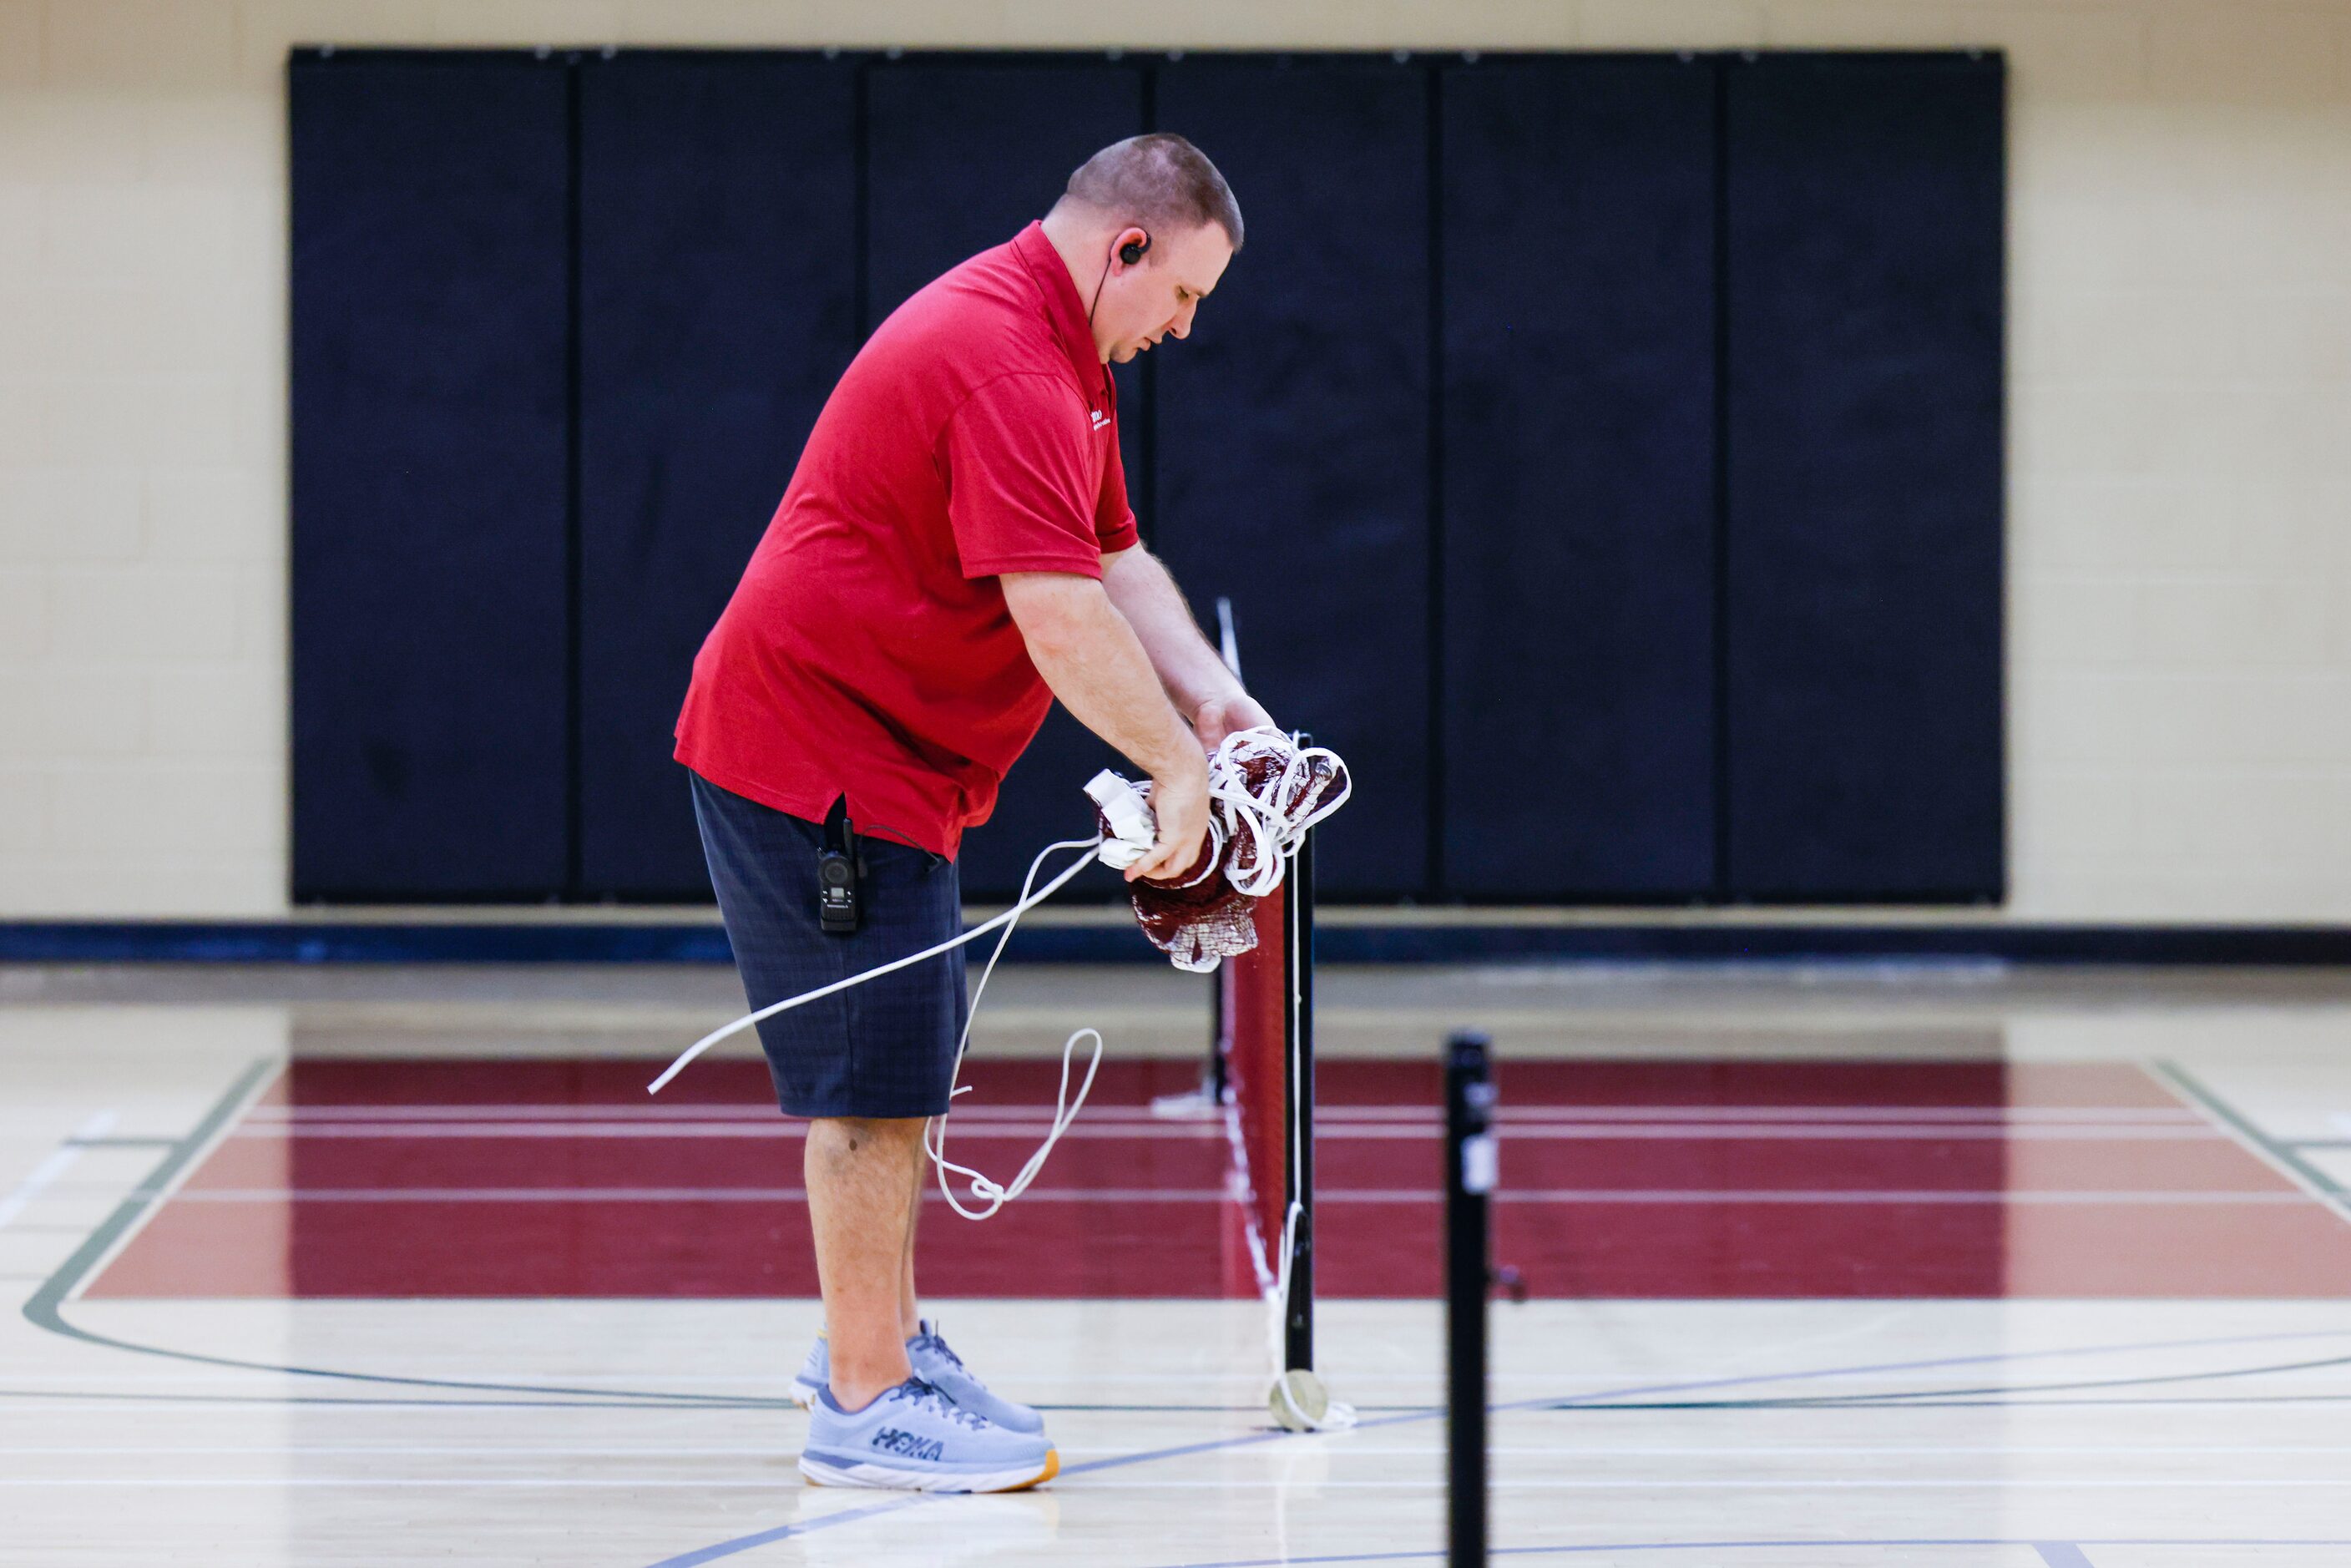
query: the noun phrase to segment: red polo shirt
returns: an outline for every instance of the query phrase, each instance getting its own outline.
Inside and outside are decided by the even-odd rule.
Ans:
[[[1118,453],[1114,384],[1096,354],[1081,298],[1058,255],[1035,223],[1009,242],[966,261],[908,299],[870,338],[827,401],[780,505],[733,597],[698,653],[676,733],[676,758],[716,785],[805,820],[819,821],[844,793],[857,828],[953,856],[964,829],[988,818],[1003,776],[1040,727],[1052,700],[1010,616],[996,573],[1029,570],[1101,576],[1100,557],[1137,542]]]

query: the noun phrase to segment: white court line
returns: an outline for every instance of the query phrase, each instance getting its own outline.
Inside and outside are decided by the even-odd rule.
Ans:
[[[1000,1383],[1023,1385],[1071,1385],[1089,1390],[1100,1387],[1223,1385],[1263,1394],[1263,1375],[1213,1368],[1165,1373],[1067,1372],[1050,1368],[1008,1368],[991,1360],[990,1371]],[[234,1386],[250,1384],[250,1374],[44,1372],[25,1371],[0,1375],[0,1383],[14,1385],[62,1384],[128,1387],[132,1389]],[[790,1381],[786,1375],[662,1374],[673,1385],[781,1390]],[[1420,1388],[1441,1386],[1446,1375],[1441,1368],[1417,1373],[1346,1372],[1343,1376],[1348,1386],[1398,1385]],[[1543,1373],[1540,1378],[1546,1388],[1613,1387],[1630,1375],[1620,1371]],[[1917,1380],[1907,1373],[1864,1371],[1811,1376],[1808,1381],[1910,1387]],[[460,1382],[518,1381],[539,1374],[507,1365],[449,1374]],[[497,1407],[441,1399],[370,1401],[371,1407],[468,1410]],[[643,1371],[604,1373],[582,1371],[564,1374],[572,1384],[634,1385],[649,1375]],[[1724,1375],[1720,1365],[1691,1368],[1660,1368],[1640,1375],[1669,1381],[1710,1380]],[[2297,1368],[2305,1380],[2325,1381],[2351,1377],[2351,1367]],[[399,1305],[475,1305],[473,1299],[453,1299],[436,1302],[403,1301]],[[2335,1338],[2341,1334],[2321,1333],[2299,1337]],[[1779,1372],[1756,1372],[1755,1377],[1778,1377]],[[22,1408],[5,1404],[0,1411]]]
[[[1799,1475],[1754,1479],[1609,1478],[1489,1481],[1494,1490],[2342,1490],[2342,1478],[2022,1478],[2005,1476],[1914,1479],[1809,1478]],[[773,1476],[741,1480],[643,1477],[0,1477],[0,1488],[246,1489],[323,1488],[344,1490],[443,1489],[641,1489],[773,1490],[780,1482]],[[1055,1490],[1068,1491],[1290,1490],[1299,1483],[1272,1477],[1190,1481],[1119,1479],[1098,1483],[1088,1476],[1064,1478]],[[1447,1479],[1401,1478],[1362,1481],[1319,1479],[1311,1484],[1318,1490],[1445,1490]]]
[[[1557,1444],[1543,1446],[1489,1446],[1489,1455],[1550,1458],[1741,1458],[1910,1457],[1950,1454],[1989,1457],[2265,1457],[2283,1455],[2351,1455],[2351,1447],[2306,1445],[2195,1446],[2105,1445],[1935,1445],[1683,1447]],[[790,1451],[779,1446],[673,1448],[642,1445],[611,1448],[365,1444],[302,1443],[298,1445],[103,1446],[0,1448],[0,1456],[194,1457],[218,1455],[308,1457],[312,1455],[479,1458],[657,1458],[782,1457]],[[1426,1458],[1446,1454],[1444,1445],[1368,1447],[1346,1441],[1322,1445],[1316,1450],[1334,1458]],[[1131,1455],[1132,1446],[1077,1446],[1055,1444],[1062,1457]]]
[[[1500,1133],[1505,1141],[1720,1141],[2112,1142],[2203,1143],[2233,1141],[2208,1125],[2186,1122],[2156,1125],[2096,1124],[2075,1125],[1701,1124],[1667,1124],[1568,1123],[1506,1125]],[[582,1139],[741,1139],[798,1141],[805,1134],[798,1124],[702,1122],[643,1124],[628,1122],[557,1123],[507,1121],[490,1123],[329,1123],[241,1126],[231,1135],[241,1140],[338,1139],[410,1140]],[[1222,1142],[1227,1133],[1213,1122],[1106,1124],[1096,1121],[1071,1124],[1065,1137],[1114,1140]],[[1444,1134],[1436,1124],[1317,1123],[1318,1139],[1436,1142]],[[1050,1131],[1049,1123],[958,1124],[959,1137],[1033,1140]]]
[[[2195,1113],[2183,1107],[1927,1106],[1614,1105],[1522,1103],[1499,1107],[1499,1119],[1509,1121],[1940,1122],[1970,1123],[2011,1121],[2137,1124],[2199,1122]],[[524,1104],[464,1105],[420,1104],[256,1106],[249,1118],[252,1123],[394,1121],[631,1120],[777,1122],[781,1113],[766,1105],[689,1105],[669,1106]],[[1318,1108],[1318,1120],[1381,1122],[1442,1121],[1440,1107],[1326,1103]],[[1050,1120],[1054,1108],[1044,1104],[997,1103],[957,1107],[957,1120]],[[1090,1120],[1160,1120],[1148,1105],[1091,1104]]]
[[[666,1202],[793,1202],[806,1200],[806,1189],[743,1187],[690,1188],[561,1188],[541,1187],[444,1188],[191,1188],[182,1189],[174,1197],[179,1203],[277,1204],[294,1202],[350,1203],[508,1202],[590,1203]],[[1031,1189],[1025,1197],[1050,1201],[1130,1204],[1156,1201],[1217,1203],[1234,1201],[1229,1192],[1220,1187],[1197,1189]],[[1433,1202],[1443,1196],[1433,1190],[1418,1196]],[[945,1201],[935,1192],[925,1192],[926,1201]]]
[[[1773,1478],[1740,1479],[1606,1478],[1545,1479],[1489,1479],[1493,1490],[1564,1491],[1655,1490],[2341,1490],[2346,1484],[2340,1477],[2216,1479],[2191,1477],[2160,1478],[2022,1478],[2007,1476],[1916,1479],[1811,1478],[1795,1475]],[[1270,1477],[1193,1481],[1117,1479],[1097,1490],[1288,1490],[1301,1483]],[[1307,1484],[1317,1490],[1397,1490],[1445,1491],[1449,1482],[1439,1478],[1364,1480],[1318,1479]],[[1061,1490],[1093,1479],[1089,1474],[1055,1483]]]
[[[120,1119],[117,1112],[109,1109],[91,1115],[71,1136],[72,1140],[53,1151],[5,1196],[0,1197],[0,1228],[5,1228],[75,1164],[82,1153],[81,1142],[108,1136]]]
[[[1067,1385],[1088,1392],[1105,1387],[1217,1386],[1251,1395],[1251,1401],[1238,1408],[1262,1407],[1262,1375],[1205,1370],[1197,1373],[1105,1375],[1071,1374],[1049,1370],[1010,1370],[990,1366],[998,1382],[1029,1388]],[[8,1385],[82,1385],[145,1390],[238,1386],[249,1379],[60,1374],[26,1373],[6,1376]],[[775,1397],[787,1384],[783,1377],[736,1378],[699,1375],[678,1375],[666,1380],[682,1387],[742,1387],[746,1400]],[[1344,1374],[1343,1380],[1350,1388],[1381,1385],[1415,1390],[1441,1390],[1442,1370],[1418,1374]],[[497,1411],[507,1406],[420,1397],[368,1401],[370,1408]],[[1614,1387],[1624,1376],[1603,1374],[1564,1374],[1541,1377],[1545,1388]],[[1874,1387],[1911,1388],[1916,1380],[1887,1374],[1855,1375],[1811,1381]],[[630,1385],[643,1380],[643,1373],[598,1374],[566,1374],[574,1384]],[[2299,1378],[2310,1382],[2339,1381],[2351,1376],[2351,1368],[2296,1368]],[[466,1374],[466,1381],[516,1380],[538,1374],[498,1369]],[[1712,1369],[1667,1370],[1656,1374],[1660,1378],[1688,1379],[1714,1376]],[[1102,1413],[1092,1404],[1070,1411],[1074,1417]],[[75,1390],[52,1388],[51,1396],[65,1397]],[[1156,1413],[1173,1418],[1187,1412],[1172,1409]],[[745,1413],[764,1418],[772,1413],[753,1408]],[[7,1403],[0,1410],[14,1412],[26,1406]]]
[[[2301,1206],[2309,1200],[2297,1190],[1994,1189],[1500,1189],[1492,1195],[1498,1202],[1562,1205],[1763,1203],[1868,1205],[2064,1205]],[[179,1203],[249,1204],[323,1203],[542,1203],[795,1202],[806,1199],[805,1188],[727,1187],[694,1188],[423,1187],[402,1188],[183,1188],[174,1196]],[[1162,1203],[1221,1204],[1235,1201],[1230,1192],[1221,1188],[1031,1188],[1027,1197],[1048,1202],[1121,1204]],[[1438,1189],[1331,1189],[1317,1192],[1317,1203],[1379,1205],[1435,1204],[1445,1197]],[[925,1193],[925,1201],[945,1201],[935,1193]]]

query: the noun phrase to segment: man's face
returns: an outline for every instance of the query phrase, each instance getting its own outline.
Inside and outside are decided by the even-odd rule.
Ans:
[[[1124,363],[1169,337],[1186,338],[1199,303],[1217,285],[1232,256],[1231,246],[1221,226],[1212,223],[1187,230],[1154,235],[1151,248],[1134,267],[1113,259],[1094,315],[1093,334],[1098,350],[1107,362]]]

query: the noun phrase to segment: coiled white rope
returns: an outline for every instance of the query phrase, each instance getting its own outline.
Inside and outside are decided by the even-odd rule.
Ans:
[[[1033,862],[1021,900],[998,915],[956,937],[856,975],[760,1009],[709,1033],[682,1052],[648,1087],[648,1095],[657,1093],[692,1062],[716,1043],[774,1015],[789,1010],[959,947],[999,926],[1005,926],[1007,938],[1019,917],[1068,883],[1095,857],[1081,858],[1031,897],[1027,889],[1046,856],[1061,848],[1098,849],[1103,840],[1098,835],[1087,840],[1061,841],[1048,846]]]
[[[1333,813],[1352,795],[1352,779],[1343,761],[1327,747],[1297,747],[1291,737],[1276,728],[1261,727],[1231,733],[1222,741],[1209,761],[1209,850],[1199,873],[1178,886],[1194,887],[1223,869],[1237,892],[1260,898],[1279,890],[1288,864],[1308,830]],[[1327,760],[1337,785],[1311,810],[1298,812],[1299,799],[1311,784],[1316,758]],[[1252,789],[1244,764],[1270,752],[1283,758],[1281,770]],[[1244,857],[1225,852],[1229,842],[1246,834],[1253,850],[1245,867],[1237,862]],[[1148,780],[1132,787],[1147,801],[1151,787]],[[1105,860],[1115,862],[1105,845]]]
[[[1209,759],[1212,848],[1202,879],[1233,858],[1223,852],[1235,835],[1247,832],[1256,852],[1246,869],[1224,865],[1237,890],[1255,898],[1279,890],[1291,856],[1309,828],[1330,815],[1353,791],[1344,764],[1326,747],[1299,747],[1281,731],[1262,727],[1236,732],[1226,737]],[[1058,892],[1097,858],[1115,866],[1113,848],[1134,849],[1131,842],[1101,835],[1049,844],[1032,862],[1013,905],[959,936],[745,1015],[693,1043],[649,1084],[648,1094],[657,1093],[710,1047],[768,1018],[954,950],[1000,926],[1002,933],[970,997],[951,1078],[950,1102],[970,1088],[960,1084],[960,1071],[980,1000],[1020,916]],[[1098,1072],[1104,1041],[1098,1029],[1076,1030],[1065,1041],[1054,1115],[1046,1137],[1009,1183],[1004,1184],[945,1157],[946,1113],[930,1118],[924,1134],[924,1149],[935,1166],[940,1189],[954,1211],[966,1219],[986,1219],[1029,1187],[1083,1104]],[[1311,810],[1297,812],[1298,797],[1311,781],[1313,758],[1328,758],[1338,786]],[[1255,790],[1249,786],[1242,760],[1268,750],[1288,753],[1283,768]],[[1048,856],[1065,848],[1090,851],[1034,894],[1030,891]],[[1090,1035],[1094,1046],[1087,1071],[1071,1097],[1071,1065],[1079,1041]],[[967,1178],[977,1207],[966,1207],[950,1185],[950,1174]]]
[[[1083,1104],[1098,1072],[1104,1043],[1099,1030],[1088,1026],[1072,1032],[1065,1041],[1054,1116],[1045,1138],[1009,1184],[1000,1185],[978,1171],[949,1161],[945,1155],[947,1113],[931,1118],[925,1127],[924,1146],[935,1167],[940,1191],[956,1213],[971,1221],[988,1218],[1028,1188]],[[981,998],[1010,936],[1013,926],[1008,924],[970,997],[966,1023],[958,1041],[951,1080],[949,1114],[956,1097],[972,1088],[960,1083],[960,1071]],[[1093,1052],[1074,1100],[1070,1099],[1071,1061],[1080,1039],[1092,1035]],[[968,1179],[972,1197],[984,1207],[966,1209],[950,1185],[950,1173]],[[1029,902],[1029,889],[1046,856],[1066,844],[1056,844],[1039,853],[1023,883],[1018,910]],[[1089,843],[1098,847],[1104,842],[1099,836]]]

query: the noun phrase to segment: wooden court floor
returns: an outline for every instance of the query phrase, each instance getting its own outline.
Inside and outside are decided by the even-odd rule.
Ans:
[[[1434,1049],[1447,1028],[1475,1022],[1497,1033],[1505,1115],[1497,1246],[1531,1298],[1493,1309],[1497,1560],[1584,1563],[2158,1565],[2351,1563],[2351,975],[1833,967],[1324,971],[1321,1359],[1359,1427],[1301,1437],[1266,1426],[1267,1329],[1226,1184],[1223,1130],[1152,1114],[1151,1098],[1186,1084],[1204,1025],[1199,988],[1154,971],[1023,969],[993,1002],[960,1146],[1008,1171],[1034,1143],[1062,1034],[1098,1022],[1114,1055],[1096,1098],[1028,1200],[978,1227],[929,1206],[920,1267],[946,1332],[998,1386],[1046,1408],[1065,1474],[1034,1496],[930,1500],[803,1488],[792,1468],[801,1421],[783,1395],[815,1324],[793,1128],[767,1111],[757,1062],[720,1059],[649,1103],[645,1065],[728,1011],[731,978],[707,971],[0,970],[0,1283],[20,1305],[0,1326],[0,1563],[1216,1563],[1440,1562],[1443,1516]]]

